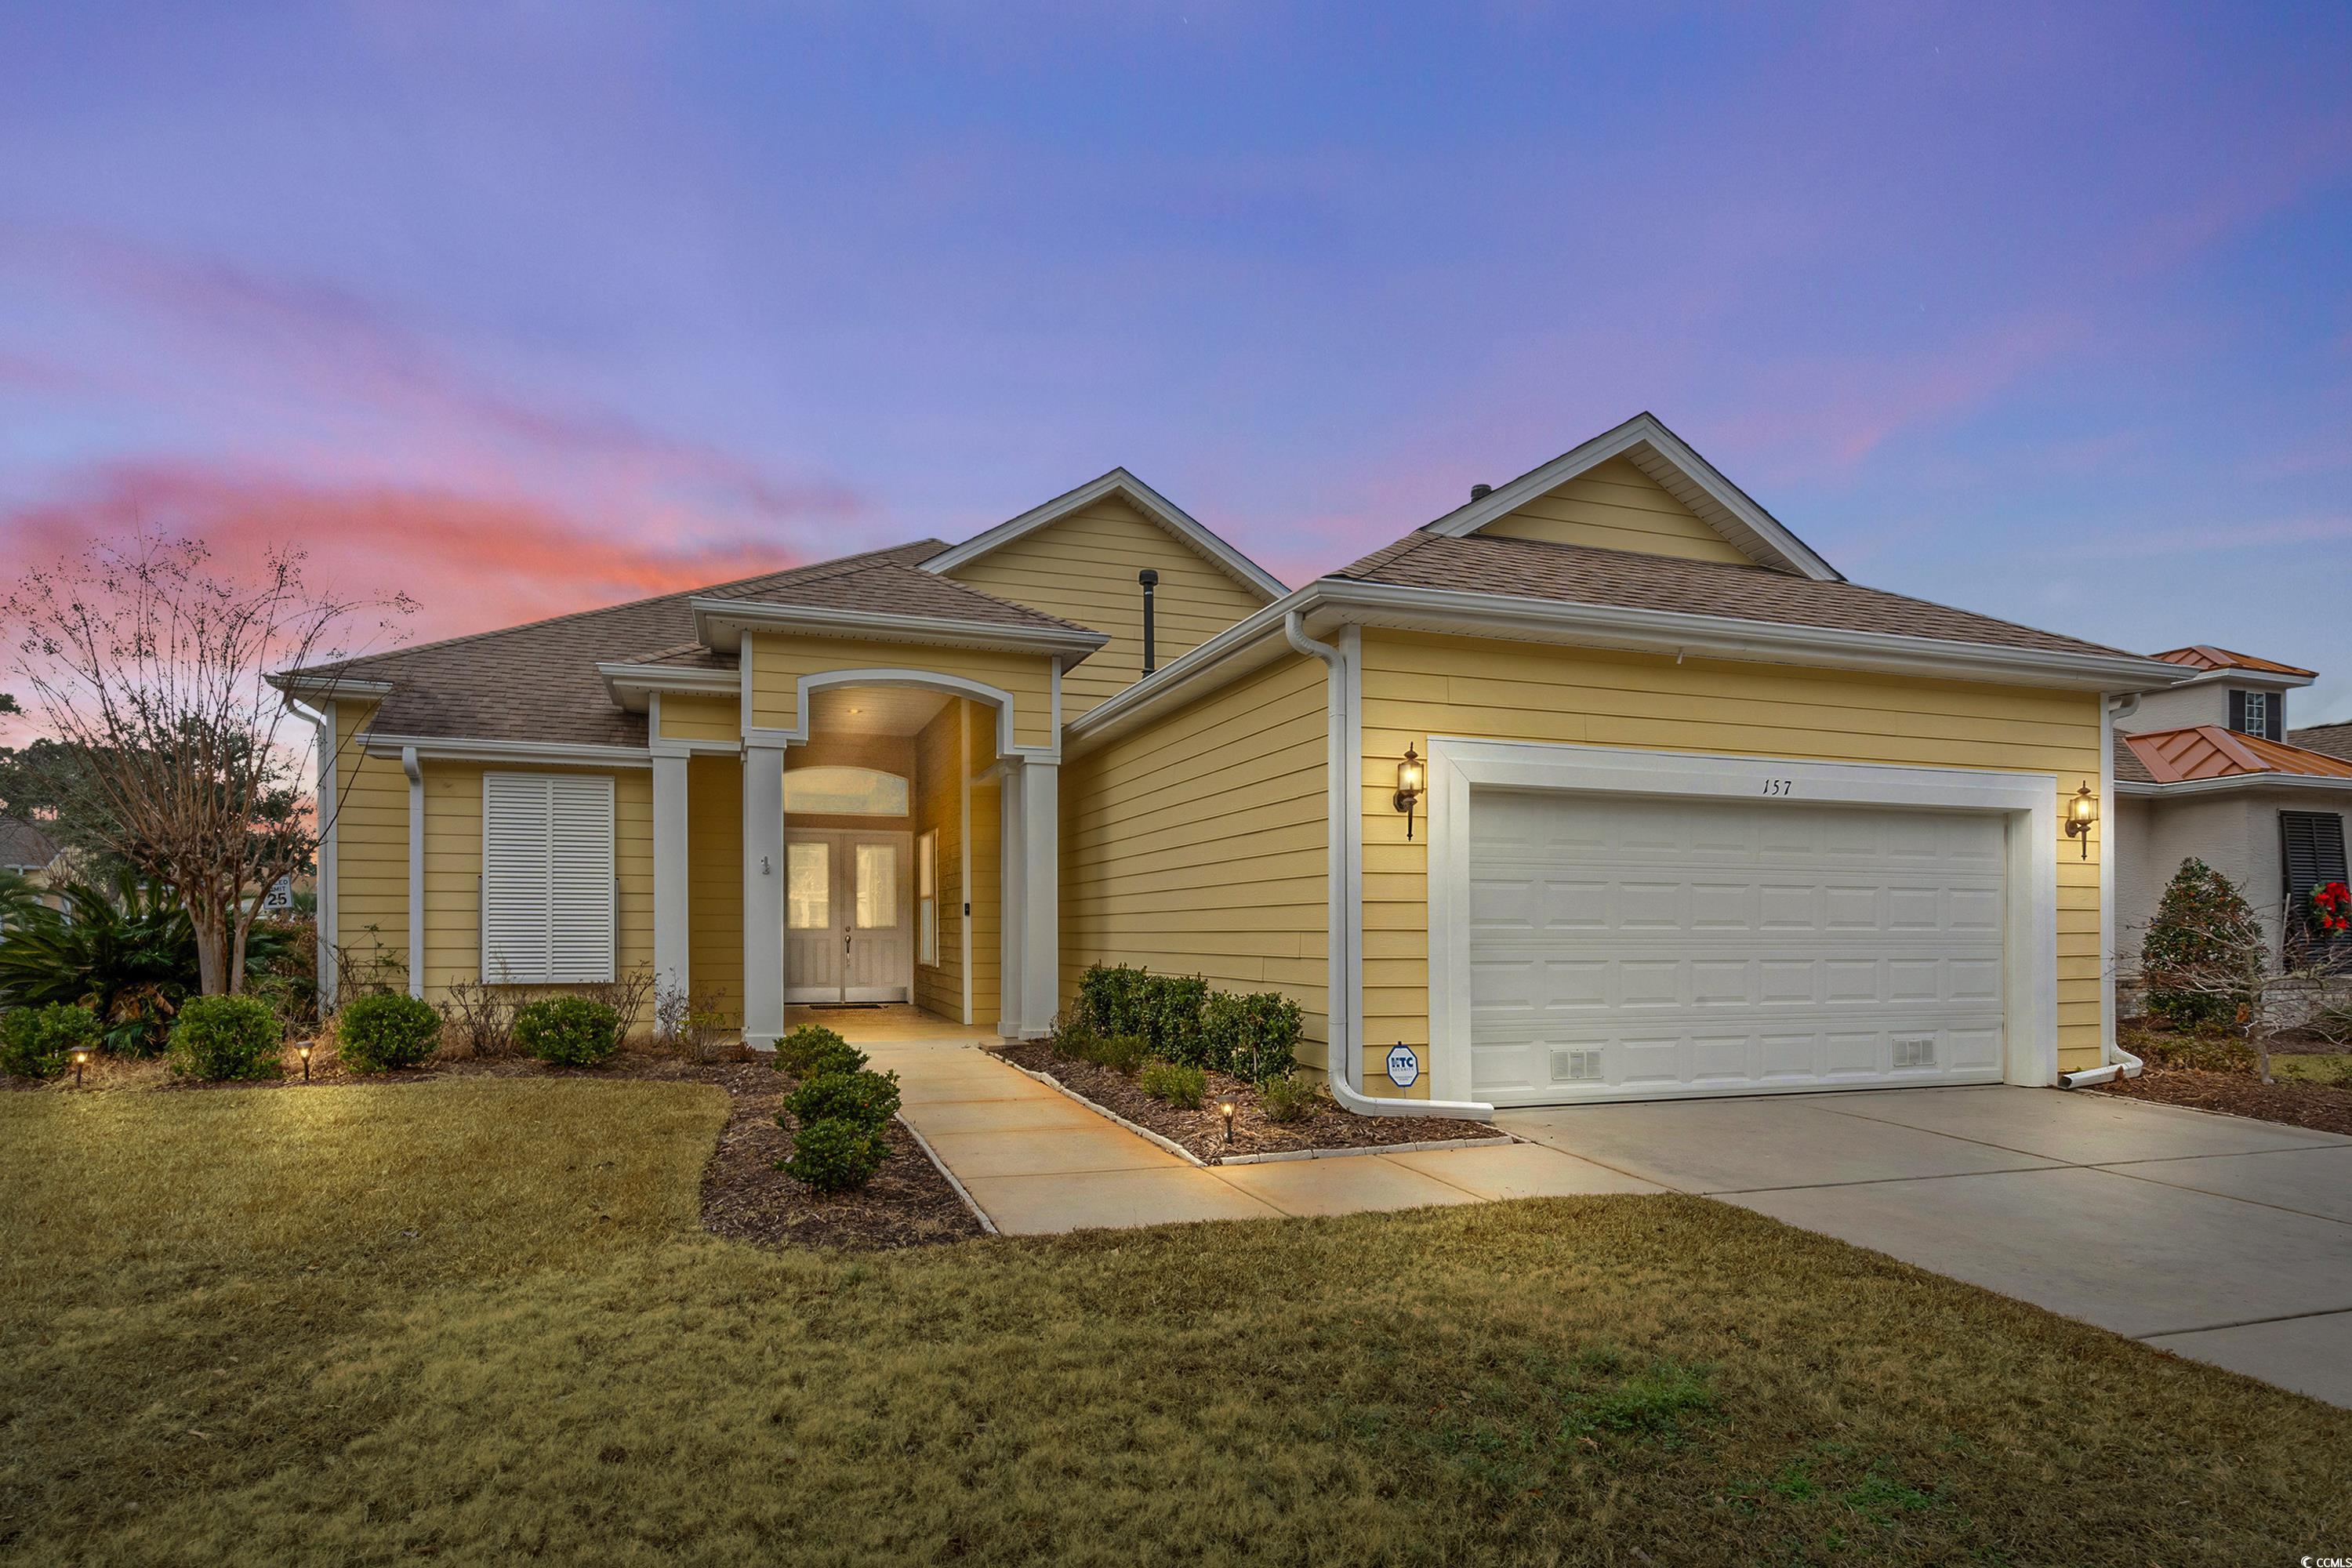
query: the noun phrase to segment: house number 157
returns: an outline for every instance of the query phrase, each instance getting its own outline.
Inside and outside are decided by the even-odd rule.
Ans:
[[[1785,778],[1768,778],[1763,781],[1761,793],[1766,795],[1790,795],[1792,792],[1792,780]]]

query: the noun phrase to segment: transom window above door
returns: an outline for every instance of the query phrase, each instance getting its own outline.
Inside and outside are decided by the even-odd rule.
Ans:
[[[880,770],[846,764],[822,764],[786,771],[783,781],[783,808],[788,815],[904,816],[909,812],[909,783],[905,777]]]

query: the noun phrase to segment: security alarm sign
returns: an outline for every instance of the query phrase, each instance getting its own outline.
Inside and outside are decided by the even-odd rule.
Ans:
[[[1417,1054],[1409,1047],[1400,1042],[1388,1055],[1386,1060],[1386,1074],[1398,1088],[1410,1088],[1417,1081],[1421,1068]]]

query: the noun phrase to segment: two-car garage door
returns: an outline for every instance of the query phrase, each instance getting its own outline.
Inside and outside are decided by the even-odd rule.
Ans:
[[[2003,1046],[2004,826],[1994,814],[1480,788],[1470,807],[1471,1088],[1475,1098],[1501,1105],[2000,1080]]]

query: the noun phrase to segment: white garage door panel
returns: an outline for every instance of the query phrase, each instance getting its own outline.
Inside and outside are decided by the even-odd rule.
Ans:
[[[1469,814],[1473,1095],[1502,1103],[1927,1083],[1998,1082],[2001,1075],[2004,826],[1986,814],[1477,790]]]

